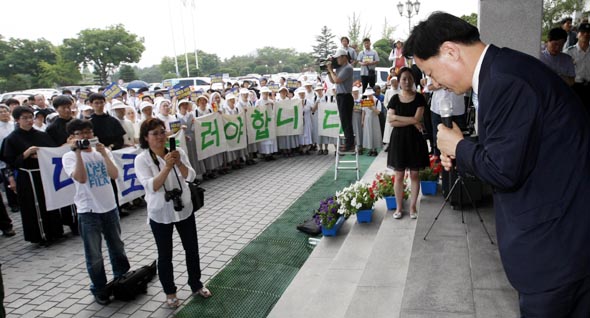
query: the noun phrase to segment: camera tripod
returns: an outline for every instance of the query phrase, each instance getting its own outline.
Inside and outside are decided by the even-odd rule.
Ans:
[[[483,227],[492,245],[495,243],[492,239],[480,213],[468,189],[463,180],[463,176],[457,173],[457,178],[453,184],[442,205],[435,218],[423,239],[426,240],[430,232],[452,196],[458,185],[461,185],[460,192],[464,189],[467,196],[476,212]],[[463,205],[462,198],[462,191],[459,197],[459,202],[461,213],[462,223],[465,224]],[[451,178],[452,171],[449,171],[449,181]],[[454,166],[453,169],[457,169]]]

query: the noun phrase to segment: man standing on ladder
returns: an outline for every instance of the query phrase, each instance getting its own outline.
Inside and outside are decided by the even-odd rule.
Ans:
[[[345,137],[345,146],[339,150],[341,151],[348,152],[354,152],[354,136],[352,124],[352,118],[354,101],[352,95],[353,69],[348,60],[348,55],[346,50],[340,47],[333,56],[334,59],[327,61],[328,77],[331,83],[335,84],[336,88],[336,98],[340,120]],[[336,66],[336,70],[332,69]]]

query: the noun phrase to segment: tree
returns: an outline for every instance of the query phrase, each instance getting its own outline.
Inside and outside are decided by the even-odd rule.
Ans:
[[[478,21],[478,15],[477,13],[473,13],[469,15],[462,15],[460,18],[474,26],[477,27]]]
[[[38,79],[38,84],[47,87],[71,85],[80,83],[82,77],[78,65],[74,62],[65,60],[59,48],[56,48],[56,59],[54,64],[52,64],[43,60],[39,62],[40,72]]]
[[[388,24],[387,17],[385,17],[385,19],[381,37],[383,39],[392,39],[392,36],[395,31],[396,28]]]
[[[362,47],[362,40],[365,38],[369,38],[371,31],[371,27],[364,26],[362,34],[361,36],[361,23],[360,14],[358,17],[354,11],[352,18],[348,16],[349,23],[349,27],[348,36],[350,40],[349,45],[354,48]]]
[[[543,39],[546,38],[546,35],[550,29],[556,27],[560,19],[573,14],[576,11],[581,11],[584,6],[584,0],[543,0],[543,10],[542,27]]]
[[[321,30],[321,34],[316,37],[316,45],[312,47],[313,49],[313,57],[317,59],[322,59],[327,57],[328,55],[333,54],[337,47],[334,41],[335,36],[331,32],[327,26],[323,26]]]
[[[63,42],[63,49],[64,57],[77,63],[85,65],[91,64],[99,78],[102,85],[106,84],[109,74],[122,63],[135,63],[139,61],[144,50],[143,39],[134,34],[128,32],[123,25],[119,24],[105,29],[86,29],[78,33],[78,38],[65,39]]]
[[[19,89],[22,89],[41,86],[39,82],[39,75],[41,71],[40,62],[44,61],[51,64],[56,62],[55,47],[49,41],[42,38],[37,40],[31,40],[10,38],[7,42],[1,40],[0,51],[0,73],[7,80],[13,76],[19,74],[23,75],[17,79]]]
[[[377,66],[380,67],[390,67],[392,63],[388,60],[392,47],[392,45],[389,39],[388,38],[384,38],[377,41],[373,43],[373,49],[378,53],[379,57],[379,62]]]
[[[125,82],[129,82],[134,80],[138,78],[137,77],[134,69],[130,66],[125,64],[121,66],[118,73],[118,77],[124,81]]]

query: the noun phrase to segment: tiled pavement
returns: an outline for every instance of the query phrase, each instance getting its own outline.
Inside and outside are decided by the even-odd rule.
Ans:
[[[68,237],[46,248],[25,242],[22,237],[20,214],[11,213],[17,236],[10,238],[0,237],[0,260],[6,296],[4,302],[8,317],[170,317],[174,313],[164,305],[165,298],[157,277],[150,283],[147,295],[143,295],[130,302],[115,301],[106,307],[96,304],[88,289],[89,279],[85,268],[82,243],[79,237]],[[334,156],[318,156],[313,154],[309,156],[302,156],[257,164],[205,183],[206,206],[198,212],[197,219],[201,264],[204,283],[227,264],[237,253],[271,223],[319,178],[333,164]],[[158,257],[152,234],[146,222],[146,210],[134,210],[131,215],[122,219],[122,236],[132,269],[148,264]],[[181,242],[175,232],[174,241],[174,267],[179,299],[186,302],[190,296],[190,288],[186,285],[187,275]],[[112,277],[109,260],[103,247],[108,278]]]

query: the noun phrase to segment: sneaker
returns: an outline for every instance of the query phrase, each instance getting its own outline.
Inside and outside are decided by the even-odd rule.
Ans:
[[[396,211],[395,213],[394,211],[393,217],[396,219],[401,219],[403,215],[402,212],[398,211]]]
[[[410,218],[413,219],[417,219],[417,216],[418,212],[416,211],[412,212],[410,212]]]
[[[3,230],[3,236],[7,237],[11,237],[16,235],[15,231],[12,228],[8,230]]]
[[[110,297],[103,295],[98,294],[94,294],[95,301],[99,304],[105,306],[111,303]]]

